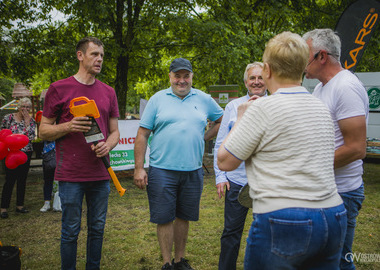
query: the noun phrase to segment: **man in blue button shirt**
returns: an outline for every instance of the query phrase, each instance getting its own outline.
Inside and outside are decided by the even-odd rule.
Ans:
[[[239,105],[251,99],[255,99],[266,95],[266,88],[262,76],[263,63],[259,62],[255,62],[247,65],[244,75],[244,80],[247,91],[247,95],[232,101],[227,104],[223,118],[219,130],[216,141],[214,155],[214,169],[216,177],[216,187],[220,199],[223,196],[226,188],[225,200],[224,227],[223,233],[221,237],[221,250],[219,260],[219,270],[232,270],[236,269],[236,263],[238,256],[242,234],[248,210],[248,208],[241,205],[238,201],[238,195],[241,188],[247,183],[247,179],[244,161],[235,171],[225,172],[218,169],[217,162],[217,152],[221,144],[235,123],[237,118],[237,109]]]
[[[189,221],[197,221],[199,217],[199,206],[203,185],[203,175],[202,162],[204,150],[204,141],[212,138],[216,135],[222,119],[223,111],[211,96],[199,90],[192,88],[193,73],[191,64],[187,59],[177,58],[171,64],[169,70],[170,88],[158,92],[150,98],[142,116],[136,138],[134,151],[135,155],[135,163],[134,182],[141,189],[147,188],[150,211],[150,221],[157,224],[157,235],[163,259],[163,269],[192,269],[185,257],[185,250],[189,226]],[[148,139],[153,132],[150,148],[150,165],[148,175],[143,168]],[[208,119],[217,123],[204,134]],[[173,242],[175,247],[175,256],[171,261]]]

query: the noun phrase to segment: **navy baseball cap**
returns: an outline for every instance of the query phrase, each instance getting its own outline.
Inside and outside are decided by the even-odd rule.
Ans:
[[[193,72],[192,70],[192,66],[189,60],[182,58],[178,58],[174,60],[173,60],[170,66],[169,71],[170,72],[176,72],[180,70],[187,70],[191,72]]]

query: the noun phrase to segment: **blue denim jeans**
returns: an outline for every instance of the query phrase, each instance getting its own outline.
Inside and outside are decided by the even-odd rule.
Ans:
[[[356,219],[362,206],[362,204],[365,198],[364,193],[364,185],[362,184],[358,189],[345,193],[339,193],[344,202],[344,205],[347,211],[347,231],[345,240],[342,252],[340,265],[340,269],[345,270],[352,270],[356,268],[352,260],[353,256],[346,255],[352,253],[352,246],[354,238],[356,223]]]
[[[88,229],[87,242],[87,256],[86,269],[100,269],[101,254],[108,202],[110,187],[109,180],[105,181],[81,182],[59,182],[59,195],[61,200],[62,212],[61,248],[61,270],[76,270],[77,241],[81,226],[82,201],[85,195],[87,207],[87,225]]]
[[[297,208],[289,208],[262,214],[253,214],[254,220],[252,223],[247,240],[247,244],[244,262],[244,270],[289,269],[339,269],[339,265],[340,257],[346,232],[347,220],[347,215],[343,204],[336,207],[321,209]]]
[[[248,208],[241,205],[238,201],[238,196],[241,186],[229,181],[230,186],[230,190],[225,193],[224,225],[224,229],[220,240],[221,242],[221,250],[219,258],[219,270],[236,270],[236,262],[238,257],[242,234],[244,226],[248,211]]]

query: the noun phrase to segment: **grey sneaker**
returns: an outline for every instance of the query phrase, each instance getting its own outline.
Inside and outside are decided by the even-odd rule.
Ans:
[[[174,258],[172,262],[173,266],[173,269],[176,270],[195,270],[189,265],[191,264],[189,264],[187,259],[181,258],[181,259],[178,263],[174,263]]]
[[[161,270],[172,270],[173,268],[173,266],[168,263],[166,263],[166,264],[162,266]]]

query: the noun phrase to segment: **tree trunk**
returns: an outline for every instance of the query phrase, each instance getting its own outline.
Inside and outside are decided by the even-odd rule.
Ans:
[[[125,119],[126,107],[126,103],[128,88],[128,77],[129,61],[129,57],[122,54],[120,55],[119,55],[117,63],[116,74],[115,89],[118,101],[119,111],[120,115],[120,119]]]
[[[116,69],[115,88],[118,102],[120,117],[119,119],[125,119],[126,107],[126,100],[128,89],[128,77],[129,61],[129,57],[126,53],[126,47],[123,41],[123,22],[124,6],[125,0],[116,0],[116,13],[115,30],[114,35],[116,43],[119,46]]]

